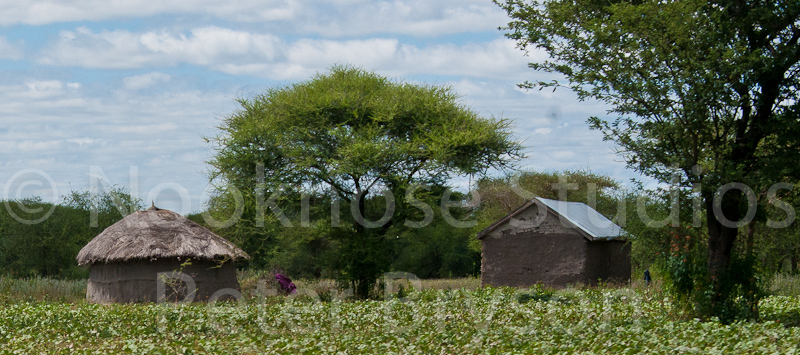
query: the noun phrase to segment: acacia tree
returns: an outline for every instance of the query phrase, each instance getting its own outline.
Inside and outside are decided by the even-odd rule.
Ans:
[[[445,186],[452,177],[464,174],[480,174],[491,168],[508,169],[520,155],[521,145],[512,139],[509,120],[483,118],[459,103],[457,95],[447,87],[428,86],[394,82],[384,77],[349,66],[335,66],[330,72],[316,75],[312,80],[272,89],[251,99],[240,99],[241,109],[225,118],[218,135],[208,140],[215,145],[216,155],[211,159],[212,179],[243,191],[246,200],[258,188],[272,194],[285,185],[297,190],[331,191],[331,198],[342,201],[341,225],[330,232],[342,239],[346,255],[341,255],[343,276],[353,283],[358,297],[366,297],[375,280],[391,262],[379,252],[386,249],[385,236],[390,229],[407,226],[406,216],[419,215],[419,198],[410,199],[406,192],[426,191],[416,185]],[[385,191],[394,197],[394,210],[371,203]],[[265,204],[249,203],[256,215],[264,214]]]
[[[669,183],[678,170],[679,185],[687,189],[696,184],[703,201],[708,239],[707,264],[711,312],[719,315],[731,299],[731,292],[745,281],[733,280],[732,257],[740,226],[736,221],[747,221],[753,195],[767,197],[766,191],[775,182],[796,180],[800,173],[796,162],[800,156],[800,123],[798,119],[798,77],[800,54],[800,3],[794,0],[669,0],[558,0],[550,1],[494,0],[513,18],[505,29],[522,49],[539,48],[551,55],[548,61],[530,64],[530,68],[563,75],[569,82],[563,85],[557,81],[521,84],[526,88],[566,86],[575,91],[581,99],[592,98],[608,103],[617,118],[611,121],[595,117],[590,119],[591,126],[603,132],[606,139],[617,143],[629,166],[646,175]],[[749,196],[738,187],[720,194],[720,188],[734,182],[746,184],[757,191]]]

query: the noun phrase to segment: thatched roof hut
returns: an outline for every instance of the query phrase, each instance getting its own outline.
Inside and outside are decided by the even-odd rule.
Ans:
[[[218,290],[228,288],[238,288],[233,260],[250,259],[248,255],[234,244],[192,221],[174,212],[153,207],[147,210],[134,212],[106,229],[93,239],[79,252],[77,259],[79,266],[90,265],[90,275],[87,291],[87,301],[99,303],[157,301],[159,296],[178,298],[186,295],[178,295],[176,290],[166,290],[167,295],[158,295],[159,273],[181,272],[191,277],[196,286],[193,300],[206,300]]]

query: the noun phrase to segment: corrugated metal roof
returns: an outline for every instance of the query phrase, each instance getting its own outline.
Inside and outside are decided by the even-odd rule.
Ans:
[[[553,200],[536,197],[536,199],[558,214],[564,217],[571,223],[585,232],[593,239],[614,239],[621,236],[624,232],[620,227],[598,212],[584,203]]]

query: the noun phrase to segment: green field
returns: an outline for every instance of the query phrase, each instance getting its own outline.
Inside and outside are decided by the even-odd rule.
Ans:
[[[421,353],[450,354],[454,353],[527,354],[602,353],[626,354],[647,353],[673,354],[678,353],[719,354],[742,353],[796,353],[800,345],[800,297],[772,296],[761,301],[761,321],[726,325],[713,321],[702,321],[681,316],[660,290],[644,288],[591,288],[556,291],[527,291],[508,288],[475,288],[473,282],[461,289],[430,289],[408,293],[406,298],[375,301],[321,301],[305,296],[291,297],[248,297],[240,303],[176,305],[172,304],[93,305],[78,301],[48,301],[4,298],[0,310],[0,352],[5,353],[231,353],[362,353],[366,354]],[[4,280],[5,296],[11,295],[12,281]],[[66,286],[53,282],[50,287]],[[68,298],[71,290],[60,296]]]

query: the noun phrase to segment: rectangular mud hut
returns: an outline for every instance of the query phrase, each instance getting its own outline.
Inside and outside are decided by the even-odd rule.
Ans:
[[[234,261],[250,257],[232,243],[190,220],[174,212],[153,207],[146,210],[134,212],[106,229],[88,243],[77,255],[78,264],[82,266],[89,265],[90,273],[87,289],[87,300],[92,303],[179,301],[183,300],[206,301],[217,292],[225,293],[239,288]]]
[[[552,200],[536,197],[477,234],[482,246],[481,285],[525,287],[540,284],[551,287],[563,287],[580,284],[588,285],[595,284],[600,280],[611,282],[629,282],[631,274],[630,245],[623,237],[622,229],[592,208],[583,203]]]

